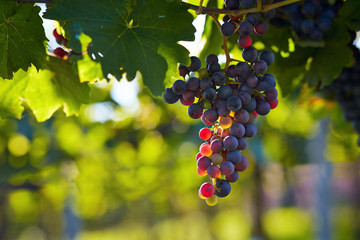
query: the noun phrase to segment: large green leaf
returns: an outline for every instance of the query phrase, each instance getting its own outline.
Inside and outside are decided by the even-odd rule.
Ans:
[[[162,55],[158,47],[162,45],[168,48],[172,48],[180,57],[176,59],[178,63],[185,54],[189,54],[185,47],[179,46],[177,42],[181,40],[190,41],[194,39],[195,28],[191,24],[193,19],[192,15],[187,11],[188,7],[178,2],[169,2],[165,0],[129,1],[117,1],[101,0],[92,2],[90,8],[88,0],[60,0],[55,2],[52,8],[47,10],[44,17],[52,19],[64,21],[68,24],[76,24],[76,30],[80,29],[87,35],[91,37],[92,43],[88,49],[90,54],[97,61],[101,62],[104,77],[111,74],[120,79],[123,73],[126,73],[127,78],[131,79],[135,78],[137,70],[141,72],[144,82],[150,89],[154,95],[160,95],[164,88],[163,83],[168,67],[167,62],[174,62],[173,54]],[[168,59],[169,55],[173,58]]]
[[[344,6],[341,8],[339,12],[339,16],[344,20],[345,24],[347,24],[349,28],[353,30],[358,31],[360,30],[360,1],[358,0],[348,0],[344,2]]]
[[[51,57],[47,63],[47,70],[40,70],[39,72],[34,68],[30,68],[28,72],[20,70],[16,73],[12,81],[8,80],[0,79],[0,117],[11,116],[20,118],[26,104],[32,111],[38,121],[44,121],[50,118],[59,108],[63,108],[64,113],[68,116],[78,113],[80,109],[81,104],[89,102],[89,87],[85,84],[81,84],[79,79],[72,66],[69,62]]]
[[[30,4],[17,3],[16,1],[1,1],[0,6],[0,51],[1,55],[0,60],[0,77],[8,79],[13,78],[13,73],[21,69],[26,70],[33,64],[38,69],[43,68],[46,58],[45,42],[46,40],[45,34],[42,25],[42,21],[39,15],[40,7],[34,6]]]

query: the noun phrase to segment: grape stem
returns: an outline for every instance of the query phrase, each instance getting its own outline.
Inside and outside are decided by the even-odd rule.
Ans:
[[[199,14],[212,14],[216,13],[221,14],[226,14],[234,16],[238,16],[243,15],[249,13],[262,12],[266,12],[273,9],[277,8],[297,2],[302,1],[300,0],[286,0],[277,3],[269,4],[262,6],[261,4],[254,8],[245,9],[231,10],[226,9],[210,8],[199,6],[183,2],[185,4],[189,5],[190,9],[194,10]],[[199,11],[200,9],[201,7],[201,12]],[[261,3],[261,0],[257,0],[260,1]]]
[[[260,12],[262,9],[262,1],[261,0],[257,0],[257,7]]]

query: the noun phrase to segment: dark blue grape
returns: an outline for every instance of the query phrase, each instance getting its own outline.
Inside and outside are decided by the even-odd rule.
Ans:
[[[240,4],[242,7],[243,8],[247,9],[252,7],[254,4],[254,0],[240,0]]]
[[[195,98],[195,92],[191,91],[192,90],[188,90],[182,94],[182,98],[186,101],[189,102],[193,102]]]
[[[240,9],[239,8],[240,5],[239,0],[225,0],[225,7],[230,10]]]
[[[261,79],[260,77],[259,83],[257,87],[257,90],[260,91],[265,91],[269,90],[274,89],[276,85],[276,81],[274,76],[271,74],[265,74]]]
[[[272,51],[266,50],[262,50],[264,51],[261,51],[258,58],[260,59],[258,60],[262,60],[264,61],[269,65],[273,63],[275,59],[274,53]]]
[[[179,72],[179,75],[183,77],[185,77],[188,73],[189,75],[190,70],[185,66],[181,64],[180,63],[178,68]]]
[[[256,25],[260,20],[260,15],[256,13],[248,13],[246,16],[246,21],[249,21],[252,25]]]
[[[242,54],[242,56],[244,60],[252,63],[256,60],[257,56],[257,52],[256,48],[255,48],[251,46],[250,46],[243,49]]]
[[[270,109],[270,105],[267,101],[260,99],[257,101],[256,112],[260,115],[267,115],[269,113],[271,108]]]
[[[242,104],[242,103],[241,99],[237,96],[232,96],[228,98],[226,102],[226,105],[228,109],[235,112],[239,110],[241,108]]]
[[[328,18],[322,17],[324,18],[320,18],[317,22],[317,25],[320,30],[324,32],[330,30],[332,25],[332,20]]]
[[[214,54],[210,54],[206,57],[205,61],[207,65],[208,65],[213,62],[218,62],[218,57]]]
[[[257,131],[257,129],[255,125],[251,123],[247,124],[245,126],[245,137],[254,137],[256,135]]]
[[[201,105],[197,103],[194,103],[190,105],[188,109],[188,114],[191,118],[196,119],[200,118],[202,116],[203,110],[202,106]]]
[[[242,79],[246,79],[251,73],[251,71],[249,67],[248,63],[244,62],[240,62],[236,64],[235,69],[237,73],[240,77]]]
[[[231,186],[229,182],[227,180],[223,179],[220,179],[216,182],[215,187],[215,195],[217,195],[219,197],[224,197],[228,196],[231,191]]]
[[[231,95],[232,97],[233,90],[230,86],[226,85],[221,86],[218,90],[218,94],[219,98],[223,100],[227,100]]]
[[[226,72],[227,76],[231,78],[239,77],[238,76],[238,75],[235,68],[235,65],[231,65],[227,68]]]
[[[247,78],[246,82],[249,87],[255,88],[257,85],[259,80],[258,79],[255,75],[251,75]]]
[[[265,98],[269,101],[271,101],[277,98],[278,94],[278,91],[274,88],[272,89],[266,90],[265,93]]]
[[[252,97],[250,103],[246,104],[243,105],[243,108],[249,112],[253,112],[256,108],[256,104],[257,104],[255,99],[253,98]]]
[[[223,146],[226,150],[231,151],[233,151],[237,149],[238,145],[238,141],[236,137],[232,136],[226,136],[223,140]]]
[[[237,137],[235,138],[240,138],[244,136],[245,132],[245,128],[244,128],[243,124],[239,123],[233,123],[231,127],[229,129],[231,135]]]
[[[182,95],[187,89],[187,85],[185,81],[181,80],[177,80],[173,83],[172,88],[173,92],[178,95]]]
[[[215,100],[216,98],[216,90],[212,88],[208,88],[204,90],[202,94],[203,97],[205,101],[206,101],[210,102]]]
[[[250,96],[249,92],[244,91],[240,90],[238,93],[238,96],[241,100],[243,105],[245,104],[249,104],[251,100],[251,94]]]
[[[256,60],[253,66],[253,70],[254,68],[255,73],[260,74],[264,74],[267,70],[267,65],[265,61],[261,60],[257,60],[257,62]]]
[[[333,19],[335,16],[335,14],[333,10],[331,9],[325,9],[322,13],[322,14],[321,16],[326,18]]]
[[[235,170],[232,174],[228,175],[226,175],[226,179],[227,181],[232,183],[237,181],[239,178],[239,173],[236,171]]]
[[[242,137],[244,138],[239,138],[238,141],[238,145],[237,149],[239,150],[243,150],[247,148],[248,143],[246,139],[247,138]]]
[[[300,26],[302,31],[304,32],[302,33],[309,34],[315,29],[315,25],[313,21],[309,19],[304,19],[306,20],[302,21],[301,26]]]
[[[239,123],[246,124],[249,120],[249,115],[248,111],[244,110],[246,109],[241,109],[237,111],[236,111],[234,115],[234,120]]]
[[[299,7],[297,3],[291,3],[293,4],[285,5],[283,8],[284,12],[286,15],[292,17],[290,16],[296,17],[298,15],[299,11]]]
[[[197,160],[197,164],[198,168],[204,171],[208,169],[207,168],[211,165],[211,160],[210,158],[205,156],[202,156]]]
[[[203,116],[208,122],[215,123],[217,120],[219,116],[216,109],[210,108],[212,109],[208,109],[203,112]]]
[[[213,81],[216,86],[220,86],[226,83],[226,77],[224,73],[220,72],[215,72],[212,76]]]
[[[268,19],[272,19],[276,14],[276,9],[272,9],[268,11],[263,13],[263,15],[262,13],[263,18]]]
[[[230,110],[227,108],[227,104],[226,104],[227,102],[222,100],[218,100],[217,102],[216,100],[216,106],[217,112],[219,116],[226,117],[230,114]]]
[[[164,101],[169,104],[173,104],[177,102],[180,98],[180,96],[174,93],[172,89],[173,88],[166,88],[165,93],[164,92],[162,96],[164,100]]]
[[[189,70],[194,72],[199,70],[201,67],[201,62],[199,58],[195,56],[191,56],[190,58],[191,62],[190,66],[188,68]]]
[[[219,63],[217,62],[213,62],[209,64],[207,69],[209,69],[207,70],[211,73],[219,72],[221,69],[221,67]]]
[[[314,29],[312,33],[310,34],[310,38],[315,41],[319,41],[319,40],[323,39],[323,35],[322,31],[321,31],[318,29]]]
[[[206,78],[202,78],[200,81],[200,88],[204,90],[208,88],[210,88],[214,87],[214,84],[212,79],[208,77],[204,77]]]
[[[251,34],[252,32],[253,34],[253,24],[251,22],[247,21],[244,21],[240,23],[238,28],[239,30],[239,34],[247,36]]]
[[[240,151],[236,150],[232,151],[227,152],[226,157],[225,155],[226,160],[234,164],[235,165],[241,162],[242,158],[242,155]]]
[[[187,89],[191,90],[192,91],[196,91],[200,86],[200,81],[199,79],[195,77],[192,77],[188,79],[186,83],[187,87]]]
[[[230,22],[226,22],[222,24],[220,30],[223,35],[227,37],[231,36],[234,32],[236,28],[234,23]]]
[[[301,8],[301,12],[306,16],[309,17],[307,16],[312,16],[314,14],[315,10],[315,6],[310,2],[307,2],[303,4]]]

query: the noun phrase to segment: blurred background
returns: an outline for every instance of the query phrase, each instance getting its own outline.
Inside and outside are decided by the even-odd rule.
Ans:
[[[299,240],[331,239],[351,240],[360,239],[360,190],[358,137],[350,123],[343,120],[343,114],[337,102],[322,95],[310,94],[305,87],[298,96],[282,98],[280,89],[279,106],[266,116],[257,118],[258,135],[249,140],[249,146],[243,153],[249,160],[249,167],[232,186],[232,193],[212,208],[197,196],[199,186],[208,179],[197,174],[195,156],[201,143],[198,134],[199,129],[205,126],[201,121],[189,119],[186,108],[179,103],[168,105],[160,98],[153,98],[144,86],[140,75],[133,82],[99,81],[91,87],[92,104],[83,106],[78,117],[65,117],[62,111],[58,111],[50,120],[39,124],[30,112],[26,111],[21,120],[9,118],[0,120],[0,239],[9,240],[110,240],[115,239],[138,240],[184,240],[246,239]],[[198,17],[198,37],[193,45],[186,45],[193,55],[197,55],[201,38],[203,19]],[[53,28],[50,22],[50,35]]]

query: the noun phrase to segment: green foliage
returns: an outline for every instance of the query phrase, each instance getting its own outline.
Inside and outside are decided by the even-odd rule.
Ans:
[[[44,121],[50,118],[57,109],[62,108],[66,115],[69,116],[78,113],[81,104],[89,102],[89,87],[85,84],[81,84],[77,74],[70,63],[50,56],[45,69],[37,72],[35,68],[31,68],[27,73],[21,70],[16,73],[13,80],[5,80],[1,79],[0,84],[0,112],[1,116],[12,116],[17,118],[21,117],[25,104],[30,108],[38,121]]]
[[[131,1],[131,3],[120,1],[115,2],[111,1],[96,1],[91,9],[88,6],[89,2],[84,0],[68,1],[57,1],[52,8],[47,10],[44,17],[63,21],[67,24],[77,25],[84,33],[92,38],[92,42],[88,49],[89,53],[94,55],[97,61],[101,62],[102,70],[104,76],[111,74],[120,79],[125,72],[127,79],[131,80],[135,78],[137,70],[141,72],[144,82],[150,89],[153,94],[157,96],[161,95],[164,87],[163,83],[168,67],[167,62],[177,62],[184,61],[183,55],[188,55],[188,51],[183,47],[176,43],[181,40],[193,40],[194,28],[191,24],[193,18],[187,11],[187,6],[174,2],[167,3],[166,1]],[[161,45],[171,49],[177,54],[165,54],[159,51]],[[76,33],[70,33],[72,37],[76,37]]]
[[[38,69],[43,68],[46,58],[45,43],[46,39],[42,25],[42,20],[38,14],[41,8],[30,4],[18,3],[15,1],[1,1],[0,6],[0,50],[1,54],[0,63],[0,78],[12,79],[13,73],[17,71],[21,68],[25,71],[33,64]]]

